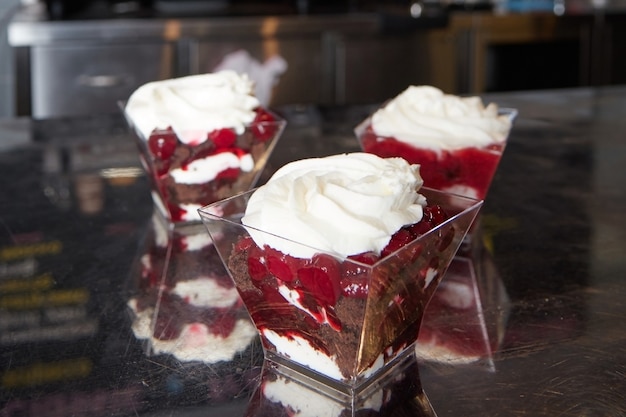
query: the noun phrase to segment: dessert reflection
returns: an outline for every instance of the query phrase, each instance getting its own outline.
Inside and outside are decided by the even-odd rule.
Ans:
[[[168,394],[179,400],[186,398],[195,402],[224,402],[243,396],[252,387],[262,361],[262,350],[257,339],[257,334],[233,284],[221,263],[206,230],[200,225],[181,226],[169,223],[155,210],[132,270],[133,293],[128,303],[133,334],[143,344],[145,353],[153,363],[162,365],[163,375],[158,376]]]
[[[487,250],[474,251],[474,258],[455,257],[426,311],[414,355],[408,355],[385,375],[365,390],[351,397],[332,392],[301,375],[293,376],[291,370],[269,361],[264,361],[256,331],[229,276],[223,266],[205,229],[199,225],[174,226],[155,211],[132,270],[134,293],[128,302],[134,336],[144,344],[145,352],[152,362],[162,364],[164,372],[158,377],[167,395],[179,401],[213,403],[251,398],[244,416],[280,415],[293,416],[436,416],[420,380],[418,363],[477,364],[493,371],[493,355],[503,338],[508,298]]]
[[[457,256],[451,263],[440,285],[426,309],[416,348],[417,357],[423,361],[456,365],[461,364],[473,364],[483,366],[488,370],[495,371],[494,354],[500,346],[504,338],[510,302],[506,290],[490,255],[481,245],[481,250],[474,250],[474,255],[470,257]]]
[[[250,400],[245,417],[277,416],[302,417],[349,417],[386,416],[437,417],[422,387],[419,375],[418,363],[415,355],[409,355],[396,365],[390,373],[365,390],[352,397],[337,396],[327,391],[324,386],[318,385],[312,379],[310,384],[300,375],[295,378],[289,375],[289,369],[268,361],[265,362],[260,382]]]

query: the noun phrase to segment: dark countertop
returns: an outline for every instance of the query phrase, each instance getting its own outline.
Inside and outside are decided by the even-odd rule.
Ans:
[[[495,94],[486,98],[521,111],[482,213],[483,251],[473,261],[477,276],[469,281],[477,290],[473,299],[480,308],[473,317],[493,349],[477,361],[463,364],[441,355],[419,359],[419,372],[408,375],[421,384],[425,395],[410,396],[386,415],[400,416],[593,416],[616,417],[626,415],[626,256],[626,140],[626,87]],[[59,416],[214,415],[224,416],[265,415],[254,392],[261,363],[259,347],[253,347],[231,364],[178,363],[165,355],[146,355],[143,342],[135,338],[126,304],[136,289],[136,265],[144,247],[153,207],[145,178],[139,168],[135,147],[119,114],[74,119],[52,120],[0,120],[0,416]],[[291,159],[359,149],[351,130],[372,108],[279,108],[291,122],[270,162],[267,174]],[[463,334],[473,325],[447,311],[424,322],[432,329]],[[466,332],[465,343],[480,343]]]

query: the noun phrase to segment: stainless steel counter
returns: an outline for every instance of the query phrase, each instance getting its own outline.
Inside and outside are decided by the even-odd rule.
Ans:
[[[49,21],[43,5],[34,5],[20,10],[12,21],[8,31],[10,44],[16,47],[25,46],[29,47],[54,44],[67,41],[134,41],[144,39],[164,41],[176,41],[192,38],[243,36],[249,37],[318,36],[330,31],[348,34],[369,34],[380,33],[382,23],[379,15],[372,13],[363,13],[339,15],[307,15],[222,17],[147,18],[89,19],[81,20]]]
[[[407,15],[395,20],[401,20],[405,29],[388,33],[388,15],[377,13],[356,13],[328,15],[299,15],[218,17],[85,19],[49,21],[43,7],[32,6],[19,11],[8,27],[9,40],[16,54],[17,114],[39,117],[53,117],[115,111],[116,102],[127,98],[134,89],[149,81],[214,71],[226,64],[239,71],[248,71],[259,87],[272,92],[268,104],[277,105],[309,103],[324,104],[340,104],[374,102],[395,94],[405,85],[419,82],[418,53],[411,34],[416,30],[445,25],[445,16],[416,18]],[[390,82],[378,83],[394,62],[404,62]],[[362,66],[363,58],[369,63],[366,69]],[[364,83],[371,85],[368,89],[360,88]]]
[[[326,407],[320,415],[457,416],[620,417],[626,415],[626,280],[626,193],[626,141],[626,87],[499,93],[486,98],[521,111],[481,214],[482,254],[471,259],[474,275],[464,275],[471,294],[462,299],[477,308],[468,316],[430,306],[424,324],[439,336],[436,350],[426,348],[417,363],[405,368],[403,383],[385,394],[386,402],[364,402],[355,410],[311,393],[298,398],[313,399],[313,408]],[[102,115],[77,118],[40,120],[20,119],[0,122],[0,372],[0,416],[70,415],[109,416],[163,415],[280,416],[292,414],[258,389],[262,363],[258,345],[227,363],[182,362],[167,354],[147,355],[146,342],[135,338],[127,303],[138,290],[137,268],[149,245],[152,208],[147,182],[140,171],[135,148],[120,115]],[[289,160],[359,149],[351,130],[372,108],[368,106],[328,107],[281,107],[290,122],[263,178]]]
[[[8,37],[15,56],[16,114],[38,117],[56,117],[116,111],[116,101],[124,100],[141,84],[155,80],[213,71],[226,65],[256,73],[255,79],[268,93],[268,105],[316,104],[331,105],[369,104],[382,101],[397,94],[408,85],[429,84],[457,94],[624,83],[626,62],[619,50],[624,38],[624,16],[617,2],[608,4],[606,8],[590,8],[586,2],[567,2],[566,14],[477,12],[425,13],[416,19],[405,11],[305,15],[293,14],[195,17],[131,16],[108,18],[93,16],[57,21],[49,20],[42,5],[21,8],[8,26]]]

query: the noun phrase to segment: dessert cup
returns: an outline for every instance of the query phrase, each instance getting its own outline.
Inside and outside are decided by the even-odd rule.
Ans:
[[[423,188],[419,191],[432,204],[440,205],[450,216],[448,220],[372,264],[357,261],[313,248],[317,254],[311,259],[293,258],[268,247],[258,248],[249,232],[264,234],[264,231],[243,226],[241,220],[253,190],[207,206],[198,211],[260,334],[266,358],[336,391],[354,395],[384,375],[404,356],[412,354],[425,308],[472,222],[481,205],[481,201]]]
[[[197,213],[198,208],[250,189],[255,186],[271,154],[282,134],[287,122],[277,115],[262,109],[263,116],[246,127],[244,133],[236,134],[232,129],[223,129],[207,132],[208,139],[200,143],[183,143],[171,129],[155,130],[147,137],[138,129],[130,116],[124,111],[128,123],[137,141],[141,163],[149,177],[153,200],[156,206],[171,223],[201,223]],[[186,132],[177,132],[185,137]]]
[[[362,150],[383,157],[402,157],[412,164],[420,164],[420,174],[424,180],[424,186],[430,188],[462,195],[482,200],[486,198],[488,190],[506,146],[506,140],[501,143],[495,143],[485,147],[467,147],[454,150],[441,150],[437,151],[429,148],[419,148],[390,136],[378,136],[372,129],[372,116],[369,117],[356,126],[354,131]],[[517,114],[517,110],[508,108],[500,108],[498,114],[506,116],[513,122]]]

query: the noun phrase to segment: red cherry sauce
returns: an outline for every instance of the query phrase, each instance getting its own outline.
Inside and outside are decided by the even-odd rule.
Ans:
[[[425,186],[433,189],[444,190],[454,186],[465,186],[473,189],[477,198],[484,199],[501,157],[504,145],[498,145],[487,148],[481,148],[471,147],[453,151],[444,151],[440,153],[427,149],[419,149],[390,137],[379,137],[369,129],[362,138],[363,151],[383,157],[402,157],[412,164],[420,164],[420,173],[424,181]]]

